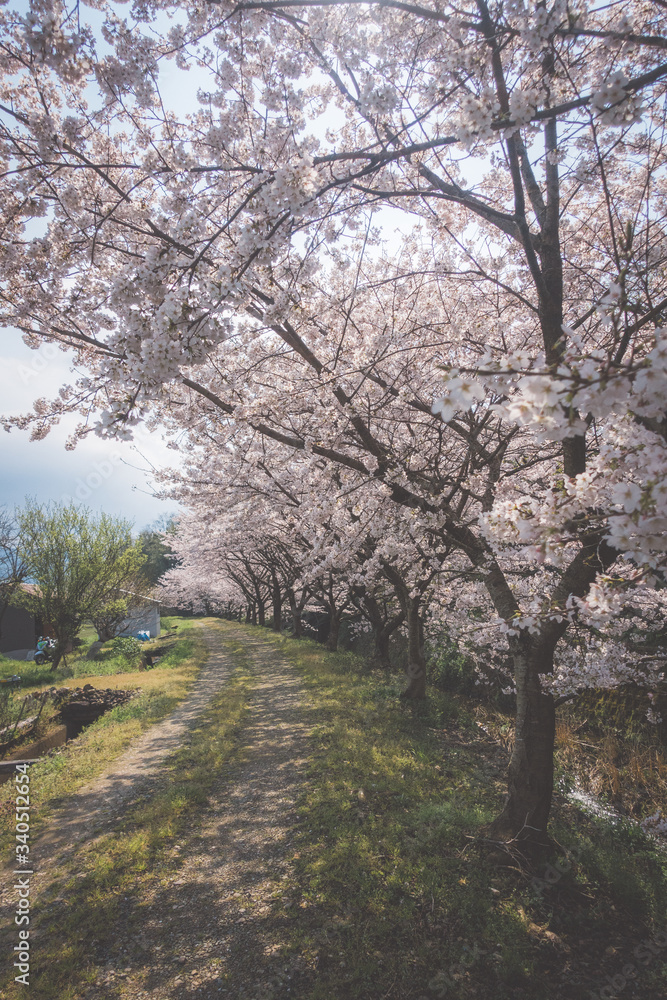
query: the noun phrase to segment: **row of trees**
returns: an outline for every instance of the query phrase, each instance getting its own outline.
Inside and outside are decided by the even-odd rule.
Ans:
[[[179,564],[161,579],[161,592],[165,602],[205,611],[242,606],[247,620],[264,626],[268,617],[277,631],[287,616],[294,637],[304,635],[304,612],[327,612],[327,647],[336,650],[342,618],[362,622],[373,637],[375,663],[390,668],[389,639],[402,626],[408,636],[410,684],[405,695],[423,698],[426,688],[422,607],[431,606],[435,580],[445,575],[437,539],[412,517],[407,523],[390,500],[357,490],[352,501],[340,496],[340,484],[329,482],[324,465],[310,473],[304,461],[284,465],[280,483],[236,454],[226,469],[221,469],[205,491],[202,487],[204,470],[189,464],[172,488],[179,501],[191,508],[189,514],[180,518],[169,541]]]
[[[0,636],[4,616],[11,605],[24,608],[36,617],[56,640],[53,661],[53,670],[72,646],[83,624],[90,621],[102,642],[113,637],[127,617],[129,607],[135,596],[148,593],[156,578],[150,579],[157,570],[164,572],[166,547],[157,532],[145,531],[137,539],[133,539],[131,522],[102,514],[96,517],[89,511],[75,505],[45,507],[30,501],[13,516],[4,510],[0,516]]]
[[[570,0],[359,4],[352,0],[155,1],[134,6],[125,21],[101,0],[89,26],[55,0],[33,0],[28,17],[2,8],[2,318],[37,348],[47,339],[73,351],[84,377],[16,422],[40,437],[68,409],[83,414],[78,434],[128,437],[139,420],[162,421],[192,460],[192,495],[239,490],[238,505],[265,497],[258,524],[294,508],[275,538],[299,565],[295,585],[318,578],[325,588],[366,586],[377,564],[397,595],[396,571],[406,587],[401,613],[415,616],[435,580],[449,629],[510,662],[518,711],[507,804],[495,827],[499,836],[543,839],[551,806],[556,677],[611,684],[624,672],[656,682],[659,663],[620,652],[629,632],[662,619],[667,507],[665,149],[665,10],[662,1],[632,0],[622,6]],[[163,65],[193,101],[187,113],[159,90]],[[421,694],[423,668],[417,646],[411,654],[411,693]],[[291,551],[296,536],[305,540],[305,561]]]
[[[246,621],[265,625],[269,614],[272,627],[279,631],[286,616],[294,637],[302,637],[304,612],[325,610],[328,620],[328,648],[335,649],[343,616],[373,635],[375,664],[390,668],[389,639],[399,628],[408,641],[408,681],[405,697],[425,697],[427,674],[424,640],[443,642],[464,655],[476,683],[507,694],[514,692],[509,642],[503,640],[486,602],[482,578],[472,575],[453,547],[444,545],[433,525],[416,516],[403,517],[390,498],[369,494],[328,478],[326,465],[320,463],[316,480],[303,458],[282,466],[280,479],[227,451],[214,470],[204,460],[190,461],[178,478],[171,474],[173,495],[191,510],[176,523],[169,541],[178,564],[163,576],[160,589],[164,602],[202,612],[245,613]],[[603,589],[608,580],[592,587],[587,606],[577,605],[569,615],[569,627],[544,685],[557,705],[590,688],[610,688],[632,681],[653,692],[664,687],[664,669],[667,656],[665,617],[667,590],[643,587],[626,591],[613,610]],[[530,598],[538,569],[515,569],[515,589]]]

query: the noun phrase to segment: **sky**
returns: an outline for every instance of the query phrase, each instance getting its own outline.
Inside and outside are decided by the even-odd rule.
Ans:
[[[165,515],[177,513],[180,507],[174,501],[157,499],[154,495],[156,488],[151,476],[151,467],[172,467],[177,459],[176,452],[167,449],[158,432],[137,431],[138,444],[105,441],[91,434],[72,451],[65,450],[65,442],[81,419],[73,416],[56,427],[43,441],[30,441],[30,431],[13,430],[6,434],[0,425],[0,506],[20,507],[28,495],[41,503],[75,501],[93,510],[131,519],[139,531]],[[35,352],[27,348],[18,330],[0,328],[0,417],[30,412],[34,399],[55,397],[60,387],[73,379],[67,355],[47,345]],[[184,74],[170,62],[167,73],[160,73],[160,89],[172,105],[182,111],[191,110],[202,79],[196,73]],[[96,10],[85,7],[85,20],[99,29],[100,17]],[[104,50],[104,43],[96,30],[98,52]],[[19,10],[25,7],[23,0],[18,0],[12,5]]]
[[[28,496],[42,503],[75,501],[95,511],[130,518],[138,531],[165,515],[177,513],[179,508],[175,501],[157,499],[150,468],[173,466],[178,454],[167,449],[159,434],[139,430],[139,444],[105,441],[91,434],[72,451],[65,450],[65,443],[79,421],[77,415],[65,419],[42,441],[29,441],[30,432],[17,430],[5,433],[0,425],[0,508],[21,506]],[[61,385],[72,382],[69,358],[52,345],[43,345],[37,352],[27,348],[17,330],[0,328],[0,417],[30,412],[35,398],[55,398]],[[170,62],[160,72],[161,97],[169,103],[171,109],[184,114],[197,106],[197,89],[210,81],[208,75],[195,70],[186,74]],[[310,122],[310,129],[316,132],[332,126],[330,107],[321,122]],[[85,18],[99,30],[99,13],[85,7]],[[405,215],[397,212],[394,224],[405,231]],[[383,218],[384,227],[392,228],[392,216],[385,211]],[[377,225],[380,220],[376,214],[373,221]]]
[[[72,451],[66,451],[65,442],[81,419],[74,416],[63,421],[42,441],[30,441],[30,431],[13,430],[7,434],[0,428],[0,504],[12,509],[23,504],[27,496],[41,503],[74,501],[97,513],[102,512],[132,520],[138,532],[164,515],[177,514],[179,507],[174,501],[158,499],[150,469],[175,465],[176,453],[167,449],[158,432],[139,431],[137,444],[103,440],[91,434]],[[68,356],[51,346],[45,344],[38,352],[26,348],[19,331],[0,328],[0,416],[15,415],[30,411],[34,400],[40,397],[55,398],[60,386],[73,380]]]

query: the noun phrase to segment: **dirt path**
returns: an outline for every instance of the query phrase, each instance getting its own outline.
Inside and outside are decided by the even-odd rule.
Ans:
[[[242,634],[257,680],[248,721],[243,732],[245,750],[232,775],[212,790],[212,807],[194,837],[182,845],[179,856],[182,866],[176,878],[141,901],[143,931],[140,939],[121,936],[89,997],[105,996],[147,1000],[232,997],[236,1000],[266,1000],[291,997],[302,973],[298,959],[286,964],[279,953],[288,916],[281,901],[281,883],[288,877],[293,855],[290,842],[295,819],[294,808],[309,751],[308,728],[304,721],[298,676],[270,645]]]
[[[228,679],[234,665],[232,654],[225,652],[225,638],[243,642],[255,679],[249,714],[240,737],[244,748],[233,771],[215,785],[210,794],[211,807],[194,824],[193,835],[173,848],[179,863],[178,875],[127,900],[121,926],[113,929],[114,946],[106,952],[96,948],[95,959],[100,968],[95,984],[76,994],[82,998],[162,1000],[232,997],[236,1000],[266,1000],[289,997],[300,972],[298,961],[287,967],[280,956],[286,913],[281,898],[281,883],[289,876],[291,859],[290,839],[295,818],[294,808],[309,750],[308,728],[303,716],[298,676],[271,644],[227,622],[222,630],[203,628],[210,655],[192,693],[173,715],[147,732],[101,777],[79,791],[67,807],[58,812],[31,852],[40,876],[33,877],[39,906],[39,884],[47,886],[64,860],[115,825],[130,803],[148,795],[161,772],[160,762],[181,744],[189,728]],[[137,937],[136,916],[140,914],[141,932]]]
[[[45,831],[36,838],[31,848],[31,859],[36,872],[32,886],[33,892],[39,893],[41,883],[47,879],[51,869],[75,852],[82,841],[88,841],[110,829],[130,804],[149,794],[152,785],[159,776],[162,761],[180,745],[187,731],[205,710],[211,700],[224,685],[233,667],[232,658],[220,648],[220,639],[214,629],[203,627],[204,638],[209,648],[209,656],[191,692],[184,701],[168,718],[152,727],[115,760],[107,772],[81,788],[64,807],[55,811]]]

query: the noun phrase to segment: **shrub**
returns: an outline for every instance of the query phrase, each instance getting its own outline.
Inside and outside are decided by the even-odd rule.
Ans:
[[[129,661],[137,659],[141,654],[141,644],[139,640],[133,637],[116,637],[112,643],[113,654],[122,656]]]
[[[427,659],[430,681],[436,687],[444,691],[460,693],[478,697],[480,693],[475,684],[476,677],[472,662],[443,631],[429,640],[427,647]]]

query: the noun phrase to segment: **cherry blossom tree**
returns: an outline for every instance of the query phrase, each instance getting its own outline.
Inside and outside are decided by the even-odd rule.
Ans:
[[[200,533],[188,517],[180,517],[173,538],[173,551],[177,562],[161,578],[156,592],[163,605],[205,614],[228,612],[238,616],[239,608],[246,603],[247,596],[230,574],[221,572],[221,560],[215,546],[203,546],[202,542],[210,539],[210,535],[205,529]]]
[[[663,4],[632,1],[619,10],[582,2],[435,5],[281,0],[135,5],[126,19],[100,2],[94,28],[76,21],[62,4],[40,1],[25,15],[2,11],[3,323],[18,327],[35,348],[46,339],[73,351],[84,376],[16,422],[41,437],[67,409],[83,414],[78,434],[128,437],[140,419],[168,422],[176,444],[241,451],[275,472],[292,452],[335,468],[345,489],[364,488],[407,512],[469,585],[513,663],[518,715],[508,802],[495,828],[499,835],[543,840],[551,803],[554,719],[552,686],[564,637],[602,592],[619,613],[618,595],[648,590],[665,563],[666,494],[665,335],[665,36]],[[197,108],[185,114],[164,99],[160,68],[196,74]],[[390,234],[398,217],[403,236]]]

